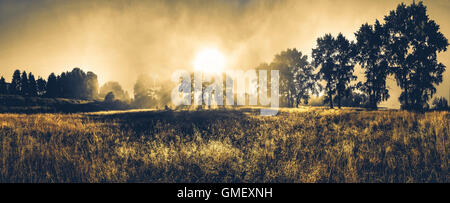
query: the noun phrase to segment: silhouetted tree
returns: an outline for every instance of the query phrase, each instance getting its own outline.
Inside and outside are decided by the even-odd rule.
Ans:
[[[46,94],[49,98],[50,97],[54,98],[58,96],[59,92],[59,89],[56,75],[53,73],[51,73],[48,78],[47,80],[46,91],[47,89]]]
[[[81,99],[98,99],[98,84],[97,75],[92,72],[88,72],[86,73],[82,70],[78,68],[75,68],[71,71],[64,72],[57,76],[53,72],[49,77],[47,83],[47,96],[52,97],[59,97]]]
[[[339,109],[341,106],[341,100],[348,92],[349,85],[351,81],[357,79],[353,74],[355,61],[354,63],[355,52],[353,47],[353,43],[351,43],[340,33],[335,39],[331,34],[327,34],[323,37],[317,39],[317,47],[313,49],[312,54],[314,61],[314,66],[317,67],[321,66],[318,74],[320,78],[324,79],[326,82],[325,90],[327,95],[327,100],[330,104],[330,108],[333,108],[333,97],[335,94]]]
[[[33,74],[30,72],[28,75],[27,91],[27,95],[30,96],[37,96],[37,84]]]
[[[385,45],[387,42],[386,31],[377,19],[374,26],[368,25],[367,23],[361,26],[360,28],[355,34],[357,41],[357,54],[356,59],[364,70],[366,80],[364,84],[361,85],[361,90],[368,94],[369,98],[369,107],[373,109],[377,109],[377,104],[388,99],[389,97],[389,93],[386,84],[386,79],[389,73],[388,60],[387,56],[385,54]]]
[[[317,39],[317,47],[312,50],[313,64],[316,68],[320,66],[319,74],[320,78],[326,81],[325,91],[327,96],[326,101],[328,101],[330,105],[330,108],[333,108],[333,102],[332,98],[336,91],[336,86],[337,82],[336,73],[337,71],[335,55],[335,41],[334,37],[330,34],[326,34],[325,36]]]
[[[340,32],[336,39],[336,54],[337,70],[336,74],[337,80],[336,88],[337,92],[336,99],[337,99],[338,107],[341,108],[341,99],[349,93],[349,85],[352,80],[356,80],[356,76],[353,75],[355,62],[354,57],[355,57],[354,44],[348,41]]]
[[[13,74],[12,81],[9,88],[9,93],[12,94],[16,94],[14,95],[20,94],[21,90],[21,75],[20,70],[15,70]]]
[[[23,71],[21,76],[20,83],[20,94],[25,96],[28,95],[29,89],[28,83],[28,79],[26,71]]]
[[[59,75],[58,74],[56,79],[57,83],[57,97],[63,97],[68,98],[71,93],[68,91],[66,91],[70,88],[66,87],[70,84],[69,83],[65,72],[64,72]]]
[[[8,91],[7,84],[3,76],[0,78],[0,94],[8,94]]]
[[[105,102],[109,103],[114,102],[115,98],[115,96],[113,92],[108,92],[104,98],[104,102]]]
[[[390,65],[393,69],[397,83],[403,90],[399,99],[403,109],[416,110],[421,110],[426,108],[428,100],[433,96],[436,91],[435,86],[442,82],[442,74],[445,69],[445,65],[437,61],[437,52],[446,51],[449,42],[439,30],[439,26],[433,20],[429,19],[426,8],[421,1],[418,4],[414,3],[408,6],[402,3],[398,5],[397,9],[392,11],[384,18],[386,23],[385,25],[389,34],[389,42],[387,46],[386,52],[390,60]]]
[[[36,82],[37,88],[37,94],[38,96],[42,96],[46,94],[47,88],[47,84],[45,80],[42,78],[40,76]]]

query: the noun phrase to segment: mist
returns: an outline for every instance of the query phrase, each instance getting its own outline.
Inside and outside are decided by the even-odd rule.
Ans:
[[[132,96],[133,86],[139,75],[146,74],[163,81],[167,81],[176,69],[193,70],[192,62],[197,52],[206,47],[216,47],[226,56],[227,64],[226,69],[248,69],[256,67],[260,63],[272,61],[274,55],[288,48],[296,48],[309,56],[316,43],[316,39],[327,33],[336,35],[340,32],[353,41],[355,32],[364,22],[372,23],[377,19],[381,20],[401,2],[409,3],[413,1],[393,1],[389,0],[360,2],[356,0],[338,1],[289,0],[275,1],[243,0],[229,1],[223,0],[209,1],[205,0],[183,1],[146,1],[120,0],[112,1],[100,0],[92,1],[44,0],[22,1],[0,0],[0,74],[10,81],[14,69],[25,69],[45,78],[52,72],[59,73],[77,67],[97,74],[100,86],[109,81],[118,81]],[[450,13],[450,1],[424,1],[431,19],[441,26],[441,31],[445,36],[450,37]],[[392,78],[388,80],[391,98],[380,105],[395,108],[399,107],[398,98],[400,91]],[[446,70],[443,81],[437,89],[436,96],[444,96],[450,99],[450,71]],[[446,52],[439,55],[439,61],[449,67],[450,54]],[[363,78],[363,71],[357,68],[355,72],[359,78]]]

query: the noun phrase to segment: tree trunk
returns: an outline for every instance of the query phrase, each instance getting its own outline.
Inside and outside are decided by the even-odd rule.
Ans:
[[[369,105],[370,109],[377,109],[377,104],[375,100],[375,96],[374,94],[373,96],[374,92],[373,90],[371,96],[370,94],[370,98]]]
[[[409,110],[410,106],[409,108],[409,101],[408,103],[409,98],[408,93],[408,85],[406,85],[405,90],[405,109]]]
[[[333,103],[332,94],[331,93],[327,94],[329,95],[329,101],[331,110],[332,109],[335,107],[333,107]]]

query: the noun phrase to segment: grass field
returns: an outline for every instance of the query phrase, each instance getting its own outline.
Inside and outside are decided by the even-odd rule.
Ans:
[[[310,109],[281,110],[278,116],[261,117],[256,109],[194,111],[143,111],[73,114],[0,114],[0,182],[449,182],[450,112],[411,113],[404,111],[365,111],[354,109],[332,110],[314,108]]]

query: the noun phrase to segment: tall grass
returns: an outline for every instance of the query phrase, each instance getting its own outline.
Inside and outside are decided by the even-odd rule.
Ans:
[[[328,110],[315,108],[307,110],[282,110],[278,116],[261,117],[256,110],[228,110],[165,112],[132,112],[117,114],[0,114],[0,182],[449,182],[449,153],[450,112],[433,112],[419,114],[402,111],[382,111]]]

